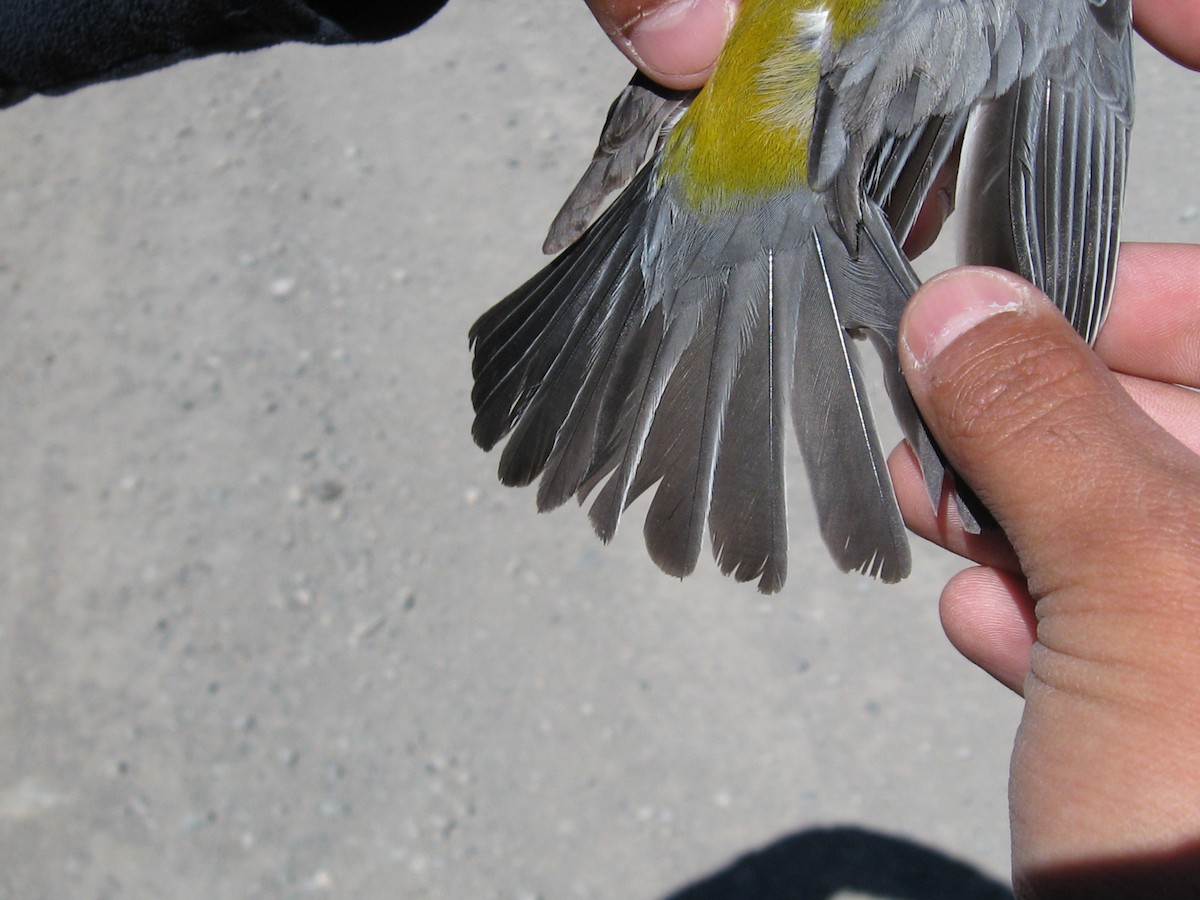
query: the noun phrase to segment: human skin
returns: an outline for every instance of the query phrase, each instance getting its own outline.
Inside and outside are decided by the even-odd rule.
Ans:
[[[690,89],[701,86],[710,74],[736,14],[738,0],[660,0],[654,3],[643,0],[588,0],[588,5],[604,31],[621,51],[652,80],[674,89]]]
[[[1200,302],[1196,286],[1200,277],[1200,249],[1189,245],[1124,245],[1112,310],[1095,348],[1097,356],[1115,375],[1117,382],[1151,418],[1192,452],[1200,452],[1200,395],[1176,385],[1195,385],[1200,378]],[[942,595],[943,622],[950,637],[963,653],[1019,693],[1029,665],[1029,650],[1035,636],[1032,602],[1020,577],[1020,560],[1002,531],[975,536],[963,531],[952,506],[937,518],[924,497],[923,483],[918,483],[916,464],[902,447],[892,457],[893,473],[908,523],[917,533],[987,567],[985,572],[970,570],[954,578]]]
[[[1124,245],[1111,310],[1093,352],[1033,288],[1010,275],[964,269],[932,281],[917,292],[901,324],[902,362],[915,398],[941,447],[994,514],[1000,528],[975,537],[964,532],[950,504],[934,517],[912,456],[904,447],[893,454],[892,469],[903,512],[911,529],[981,564],[958,574],[944,588],[939,605],[946,634],[963,654],[1027,699],[1011,762],[1010,793],[1014,883],[1019,897],[1200,897],[1200,607],[1200,396],[1188,388],[1200,387],[1200,246]],[[1142,34],[1182,64],[1200,68],[1200,3],[1163,0],[1134,6]],[[1017,311],[974,320],[980,306],[994,310],[1014,302]],[[941,351],[928,355],[931,334]]]
[[[910,453],[895,453],[892,466],[906,519],[915,530],[984,564],[952,578],[942,595],[943,624],[957,648],[1027,699],[1012,758],[1010,789],[1014,879],[1020,897],[1200,897],[1200,573],[1200,396],[1178,385],[1200,386],[1200,247],[1128,244],[1123,251],[1112,315],[1095,352],[1082,341],[1041,293],[1015,276],[995,270],[960,269],[931,280],[913,297],[901,325],[901,364],[926,422],[950,461],[995,516],[999,529],[975,537],[964,534],[952,514],[934,518]]]

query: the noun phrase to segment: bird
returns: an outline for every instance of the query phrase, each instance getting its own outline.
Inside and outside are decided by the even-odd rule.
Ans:
[[[594,158],[552,224],[543,250],[556,255],[546,267],[482,315],[471,329],[475,442],[488,451],[507,438],[499,463],[499,480],[514,487],[537,483],[538,510],[591,501],[589,517],[598,537],[609,542],[630,503],[652,491],[643,531],[650,557],[667,573],[681,578],[694,570],[707,539],[721,572],[773,594],[784,586],[788,568],[787,480],[784,463],[789,431],[797,437],[823,538],[836,565],[893,583],[911,573],[911,552],[867,396],[858,342],[865,337],[879,355],[893,412],[918,459],[934,511],[954,480],[915,407],[898,368],[897,333],[903,306],[921,284],[902,248],[942,169],[961,156],[958,203],[960,262],[1008,268],[1046,292],[1085,340],[1094,342],[1111,300],[1133,112],[1130,0],[744,0],[708,82],[696,92],[670,91],[636,75],[611,105]],[[971,531],[987,516],[958,485],[959,509]]]

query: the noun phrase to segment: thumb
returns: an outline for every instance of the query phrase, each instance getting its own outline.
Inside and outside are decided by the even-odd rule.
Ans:
[[[901,323],[901,362],[915,399],[933,435],[958,473],[969,483],[996,518],[1016,550],[1034,599],[1067,587],[1112,594],[1127,589],[1141,594],[1146,585],[1122,582],[1137,579],[1150,547],[1161,575],[1190,570],[1191,561],[1171,557],[1196,553],[1189,523],[1195,518],[1196,458],[1140,410],[1109,371],[1042,293],[1013,274],[992,269],[966,268],[933,279],[914,295]],[[1135,563],[1122,570],[1119,558]],[[1154,535],[1181,540],[1150,540]]]
[[[588,0],[588,4],[597,20],[618,48],[649,78],[669,88],[688,89],[699,87],[709,76],[734,20],[737,7],[736,0],[598,0]]]
[[[1200,734],[1200,660],[1195,649],[1200,626],[1200,462],[1142,412],[1042,293],[1013,275],[990,269],[961,269],[932,280],[916,293],[901,322],[901,364],[926,423],[952,463],[992,512],[1014,546],[1036,607],[1036,636],[1024,685],[1026,704],[1012,759],[1010,779],[1014,878],[1020,896],[1196,896],[1195,836],[1200,833],[1200,780],[1194,761]]]

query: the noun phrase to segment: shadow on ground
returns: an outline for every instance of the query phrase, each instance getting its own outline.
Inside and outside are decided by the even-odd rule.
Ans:
[[[831,900],[843,891],[897,900],[1013,900],[1010,888],[963,862],[909,840],[848,826],[806,830],[782,839],[764,849],[742,857],[724,869],[670,895],[664,900]]]

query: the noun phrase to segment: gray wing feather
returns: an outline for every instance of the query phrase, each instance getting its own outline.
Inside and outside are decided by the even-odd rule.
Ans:
[[[892,407],[904,434],[920,465],[929,499],[934,510],[939,510],[948,471],[946,461],[930,435],[916,407],[900,369],[898,354],[898,327],[904,306],[920,282],[900,249],[882,212],[873,201],[864,206],[863,239],[860,243],[860,258],[851,261],[842,269],[848,282],[840,288],[840,295],[846,298],[844,314],[849,327],[865,330],[879,354]],[[970,533],[980,534],[982,522],[990,520],[990,515],[966,484],[956,484],[954,494],[963,527]]]
[[[489,450],[520,420],[534,401],[543,399],[556,381],[547,377],[552,371],[562,374],[565,361],[575,358],[571,352],[582,340],[586,346],[598,337],[591,324],[605,307],[593,301],[622,280],[640,244],[650,180],[647,173],[632,186],[588,234],[588,240],[579,242],[487,313],[473,327],[469,336],[474,349],[472,401],[477,413],[472,432],[479,445]],[[529,474],[521,475],[510,465],[502,468],[501,477],[511,484],[528,483]],[[639,272],[632,275],[634,290]],[[579,370],[567,373],[578,378]]]
[[[885,3],[880,6],[878,26],[841,45],[826,44],[822,60],[822,82],[818,92],[816,125],[810,148],[809,177],[815,190],[835,192],[829,216],[845,242],[854,248],[857,238],[852,227],[862,219],[860,195],[863,174],[874,149],[894,135],[909,136],[929,118],[954,116],[981,101],[1006,93],[1015,80],[1036,70],[1051,47],[1071,47],[1084,18],[1078,3],[1047,4],[1042,0],[957,0],[951,3]]]
[[[991,262],[1019,272],[1045,288],[1086,338],[1095,339],[1111,290],[1130,116],[1132,70],[1128,62],[1129,0],[1106,0],[1048,5],[1041,0],[960,0],[938,4],[890,3],[882,7],[879,28],[838,48],[827,44],[810,159],[810,182],[831,198],[829,218],[839,236],[857,255],[867,217],[859,190],[884,205],[902,241],[937,170],[919,170],[922,153],[930,160],[953,145],[949,135],[962,129],[962,114],[980,101],[992,100],[981,119],[992,117],[991,140],[980,143],[1009,165],[1003,171],[994,163],[966,194],[981,193],[976,210],[992,249],[986,261],[977,252],[969,260]],[[898,377],[892,380],[893,405],[920,457],[932,503],[938,505],[944,466]],[[977,530],[983,510],[967,491],[959,491],[960,511],[969,530]],[[876,340],[888,367],[889,341]],[[887,238],[875,233],[877,250]],[[1015,133],[1011,145],[999,138]]]
[[[974,117],[964,173],[964,237],[961,254],[964,262],[999,266],[1020,273],[1050,296],[1083,337],[1094,342],[1105,316],[1112,291],[1118,247],[1119,217],[1125,182],[1128,143],[1132,120],[1132,63],[1128,26],[1109,32],[1097,18],[1079,33],[1077,46],[1052,51],[1041,68],[1003,96],[982,106]]]
[[[551,224],[542,250],[548,254],[558,253],[578,239],[595,218],[608,197],[628,184],[645,163],[657,140],[665,133],[690,102],[695,92],[672,91],[657,85],[638,72],[610,106],[593,159]]]
[[[621,403],[638,380],[646,343],[659,331],[660,317],[653,315],[644,322],[641,311],[644,295],[639,273],[631,272],[629,287],[634,303],[624,309],[615,305],[607,316],[611,316],[611,333],[597,349],[567,416],[555,437],[555,444],[546,462],[545,474],[539,484],[537,502],[539,512],[557,508],[573,496],[585,497],[597,475],[610,472],[616,444],[614,435],[619,433]],[[577,385],[564,379],[561,388],[566,395]]]
[[[966,110],[950,116],[932,118],[908,136],[891,136],[882,145],[873,170],[868,173],[864,187],[865,193],[883,208],[897,244],[903,246],[925,201],[934,180],[961,140],[968,117]]]

